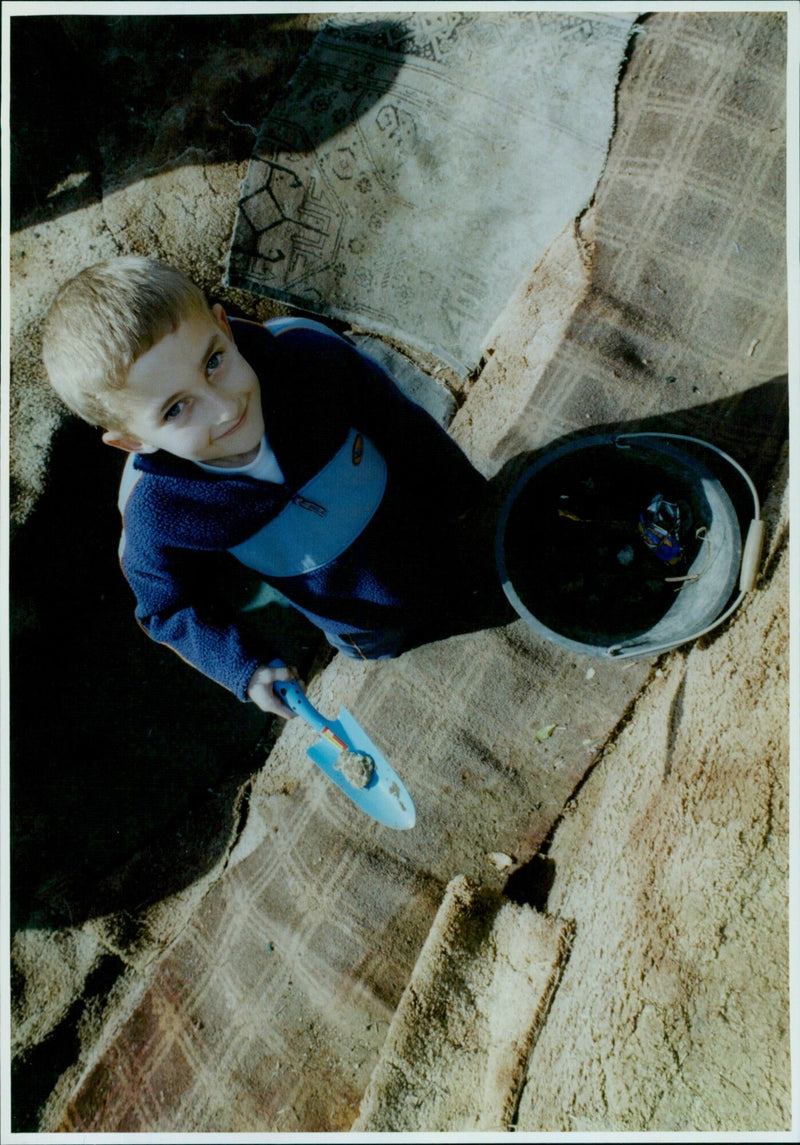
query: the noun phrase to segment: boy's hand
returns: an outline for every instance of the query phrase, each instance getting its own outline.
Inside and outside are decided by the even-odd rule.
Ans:
[[[276,667],[260,666],[252,675],[247,690],[248,697],[263,711],[274,714],[286,719],[292,718],[296,715],[283,703],[273,689],[274,683],[280,680],[297,679],[297,673],[295,669],[290,667]]]

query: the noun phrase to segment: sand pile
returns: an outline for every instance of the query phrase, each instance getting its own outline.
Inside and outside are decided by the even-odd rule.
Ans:
[[[477,887],[461,876],[451,882],[392,1022],[352,1130],[359,1132],[412,1132],[422,1126],[428,1131],[506,1130],[513,1121],[527,1056],[546,1019],[549,1006],[569,954],[573,929],[570,923],[541,914]]]

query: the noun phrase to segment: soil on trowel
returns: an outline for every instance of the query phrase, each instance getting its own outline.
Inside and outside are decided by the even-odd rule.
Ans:
[[[368,786],[374,773],[374,764],[372,758],[367,754],[354,751],[343,751],[336,764],[336,769],[340,771],[352,786],[358,788],[364,788]]]
[[[528,482],[511,509],[505,535],[505,556],[510,580],[520,599],[535,618],[558,634],[588,644],[606,647],[650,630],[674,604],[681,587],[680,577],[685,576],[702,542],[695,534],[701,524],[688,484],[655,466],[605,449],[569,455],[550,464]],[[666,501],[681,505],[678,538],[682,551],[674,563],[666,563],[649,548],[640,530],[640,519],[659,492]]]

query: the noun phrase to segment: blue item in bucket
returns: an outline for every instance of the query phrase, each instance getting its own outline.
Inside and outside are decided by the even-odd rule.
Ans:
[[[671,566],[677,563],[684,551],[684,547],[680,540],[681,531],[687,527],[686,512],[682,513],[679,503],[666,500],[660,492],[655,494],[647,508],[639,516],[638,531],[647,546],[659,560]]]

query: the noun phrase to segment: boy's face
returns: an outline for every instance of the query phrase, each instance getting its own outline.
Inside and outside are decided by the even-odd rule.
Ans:
[[[264,430],[258,377],[236,348],[224,310],[218,303],[209,314],[191,314],[173,331],[150,348],[131,367],[125,392],[124,432],[108,431],[102,436],[105,442],[131,452],[151,452],[162,449],[181,458],[226,466],[242,465],[256,457]]]

